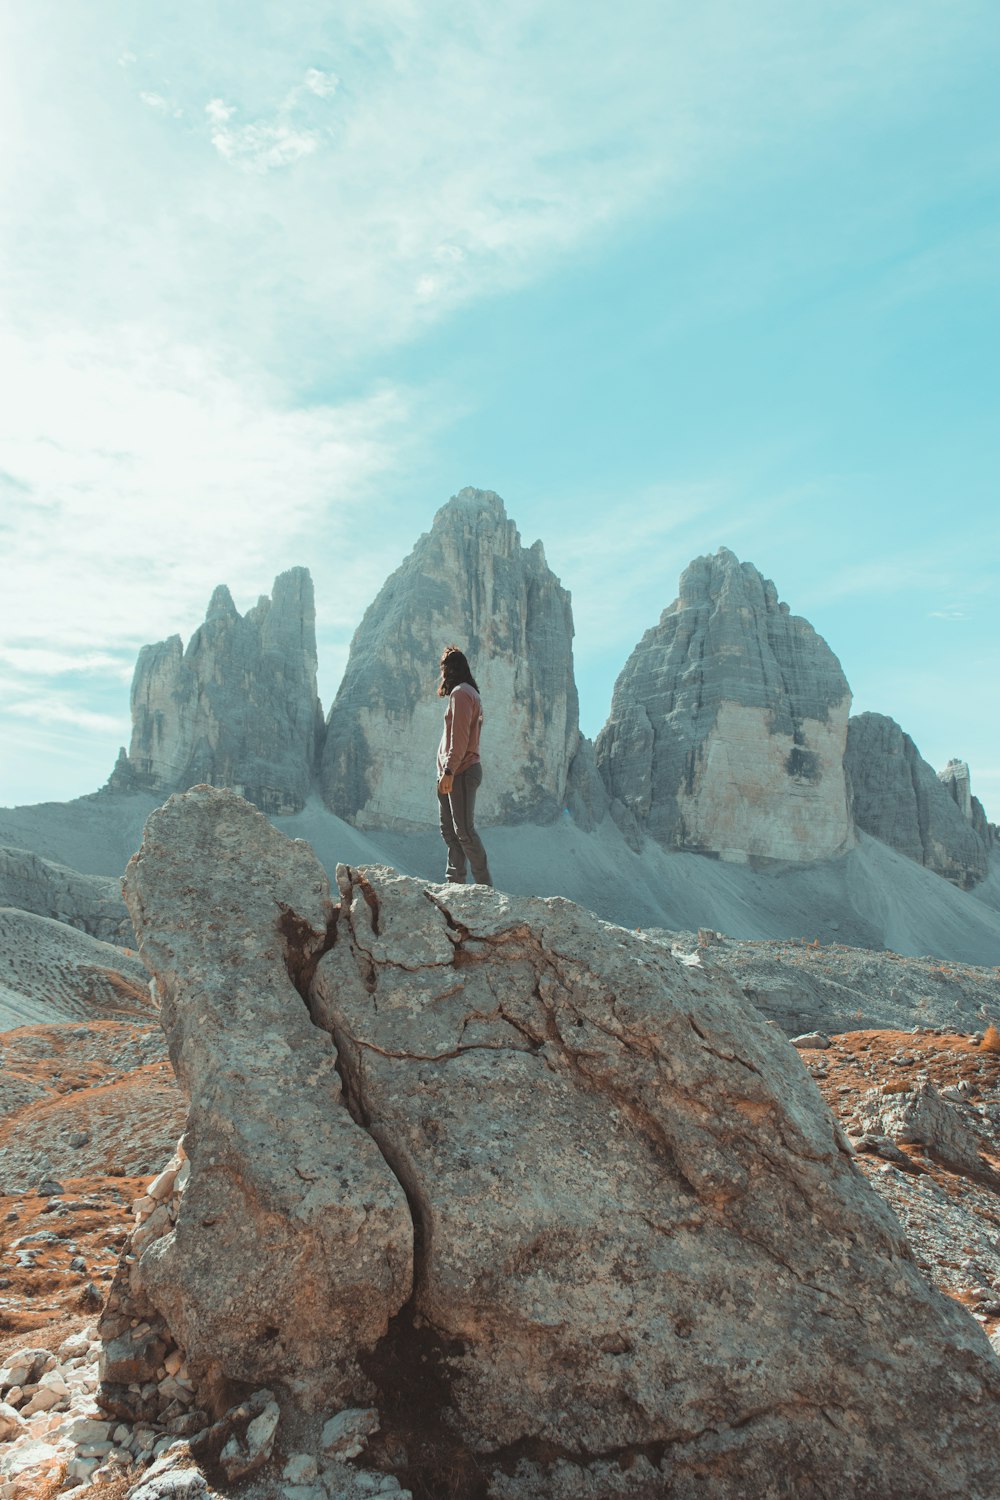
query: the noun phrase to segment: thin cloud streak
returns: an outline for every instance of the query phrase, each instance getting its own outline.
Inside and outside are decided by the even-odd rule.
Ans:
[[[56,697],[40,698],[36,697],[8,704],[4,712],[15,717],[30,719],[33,723],[69,725],[87,732],[113,736],[121,730],[121,716],[100,713],[80,707]]]
[[[212,587],[222,580],[256,598],[279,568],[306,561],[318,546],[324,557],[360,551],[355,511],[410,449],[402,435],[413,415],[405,394],[389,388],[336,407],[285,409],[268,390],[235,379],[196,351],[157,348],[154,335],[142,334],[126,348],[76,341],[37,349],[9,335],[7,347],[15,351],[14,378],[4,382],[5,424],[10,435],[3,462],[18,484],[18,503],[7,512],[5,547],[9,581],[2,604],[3,649],[82,653],[148,640],[166,619],[174,630],[200,619]]]

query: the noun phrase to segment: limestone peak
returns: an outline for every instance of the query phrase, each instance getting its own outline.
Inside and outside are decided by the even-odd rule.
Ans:
[[[322,765],[322,791],[331,810],[361,826],[412,828],[435,826],[436,810],[432,789],[435,754],[441,731],[442,707],[434,692],[441,649],[453,641],[467,653],[482,692],[485,714],[482,748],[486,773],[478,804],[481,822],[551,821],[566,804],[569,769],[578,746],[578,703],[572,661],[573,626],[569,595],[548,567],[541,547],[523,547],[516,527],[496,492],[466,488],[450,499],[369,607],[355,636],[343,681],[330,711]]]
[[[315,611],[311,578],[306,568],[294,568],[276,577],[273,590],[241,617],[227,586],[221,583],[212,594],[204,624],[194,631],[185,650],[178,635],[140,650],[132,688],[132,735],[128,757],[120,758],[112,774],[114,785],[168,792],[185,790],[198,782],[234,788],[268,813],[294,812],[304,804],[315,768],[322,717],[316,690]]]
[[[740,860],[751,856],[799,861],[828,857],[851,846],[853,836],[842,766],[850,690],[835,654],[804,619],[792,615],[770,580],[726,547],[693,560],[682,575],[678,596],[640,640],[616,683],[610,717],[597,742],[598,763],[611,797],[645,831],[669,848],[689,848]]]

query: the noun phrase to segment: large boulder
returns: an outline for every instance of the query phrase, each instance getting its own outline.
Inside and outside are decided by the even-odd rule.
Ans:
[[[485,773],[476,813],[481,823],[549,822],[566,807],[568,774],[579,744],[578,701],[573,672],[571,598],[547,566],[541,541],[526,549],[500,498],[493,492],[465,488],[436,514],[432,527],[381,589],[354,636],[345,675],[329,713],[321,776],[323,795],[331,810],[360,827],[412,829],[436,827],[435,756],[442,729],[443,703],[436,696],[439,657],[446,644],[457,644],[469,657],[485,703],[482,751]]]
[[[179,635],[141,649],[131,689],[132,735],[128,754],[122,751],[108,784],[114,790],[182,791],[199,782],[232,788],[270,814],[294,813],[305,804],[315,770],[322,731],[322,715],[316,687],[317,662],[313,586],[308,570],[298,566],[276,577],[271,598],[265,595],[242,617],[223,584],[213,592],[204,624],[195,631],[185,651]]]
[[[678,598],[639,642],[615,684],[610,717],[597,740],[597,761],[617,814],[667,848],[712,853],[739,863],[753,857],[803,862],[840,855],[855,842],[842,764],[851,694],[837,658],[806,620],[793,615],[754,566],[724,549],[693,561],[682,575]]]
[[[852,793],[853,816],[859,828],[963,888],[969,888],[986,875],[989,863],[989,829],[977,799],[971,797],[967,766],[953,761],[939,776],[923,758],[910,736],[889,716],[868,712],[850,718],[844,765]],[[981,814],[981,829],[976,827],[975,810]],[[967,773],[959,777],[957,765]]]
[[[384,1460],[410,1465],[429,1431],[450,1473],[475,1472],[474,1493],[497,1497],[761,1495],[892,1495],[904,1474],[910,1498],[994,1495],[1000,1366],[976,1322],[921,1277],[897,1221],[868,1186],[796,1052],[724,976],[679,963],[663,950],[562,900],[515,899],[477,888],[429,887],[381,867],[338,869],[339,905],[331,914],[324,875],[306,845],[284,839],[235,796],[200,788],[154,814],[125,886],[145,958],[156,975],[173,1059],[191,1100],[189,1179],[168,1231],[128,1246],[104,1336],[114,1335],[120,1377],[145,1390],[140,1344],[155,1363],[173,1338],[181,1344],[198,1399],[266,1383],[282,1400],[353,1397],[380,1408]],[[165,1325],[130,1327],[129,1279]]]
[[[280,1382],[308,1406],[335,1395],[358,1379],[355,1353],[378,1340],[409,1295],[412,1262],[411,1221],[404,1194],[369,1133],[351,1118],[329,1036],[314,1025],[293,979],[301,981],[324,948],[333,914],[327,880],[308,844],[287,839],[246,802],[232,794],[202,786],[166,802],[148,821],[141,851],[127,868],[124,889],[144,960],[155,977],[172,1064],[191,1105],[184,1144],[191,1176],[171,1233],[153,1237],[117,1287],[105,1321],[105,1341],[127,1340],[132,1307],[155,1309],[186,1356],[191,1376],[209,1404],[223,1407],[234,1386]],[[105,1386],[126,1386],[135,1378],[116,1356],[105,1370]],[[107,1399],[130,1409],[125,1393],[117,1389]]]

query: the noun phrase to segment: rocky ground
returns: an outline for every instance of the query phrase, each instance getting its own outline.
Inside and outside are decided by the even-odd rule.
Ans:
[[[363,1411],[328,1412],[300,1432],[275,1431],[275,1408],[265,1390],[216,1425],[188,1407],[160,1426],[111,1419],[97,1408],[97,1315],[106,1298],[126,1236],[150,1211],[149,1184],[173,1152],[186,1113],[157,1026],[140,1016],[21,1027],[0,1037],[0,1500],[126,1500],[188,1500],[238,1492],[248,1500],[352,1500],[375,1494],[455,1497],[476,1493],[474,1476],[448,1471],[446,1451],[433,1485],[377,1435],[375,1414]],[[724,967],[772,1013],[815,1027],[850,1010],[854,1026],[798,1038],[799,1054],[856,1152],[857,1166],[900,1218],[925,1276],[965,1307],[1000,1347],[1000,1036],[990,1025],[1000,1014],[1000,991],[993,971],[849,949],[784,943],[726,943],[706,934],[670,935],[676,956],[691,965]],[[862,1025],[909,1008],[907,1028]],[[184,1380],[184,1369],[166,1366],[162,1378]],[[434,1373],[421,1368],[411,1399]],[[960,1012],[962,1028],[938,1020]]]
[[[818,1026],[828,1031],[845,1032],[866,1028],[907,1029],[915,1025],[948,1028],[964,1034],[980,1032],[992,1019],[1000,1026],[1000,967],[988,967],[810,939],[769,941],[732,939],[716,932],[674,933],[650,928],[646,936],[668,945],[677,956],[697,957],[704,966],[721,969],[732,976],[757,1007],[791,1036]]]

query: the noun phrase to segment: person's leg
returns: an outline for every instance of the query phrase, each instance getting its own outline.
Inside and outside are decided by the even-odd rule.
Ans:
[[[452,819],[457,838],[469,861],[475,883],[492,886],[492,881],[488,867],[486,851],[474,825],[475,796],[482,779],[482,765],[474,764],[466,771],[455,777],[450,798]]]
[[[449,797],[438,794],[440,828],[442,837],[448,849],[448,859],[446,873],[446,880],[451,883],[466,883],[466,857],[454,824]]]

